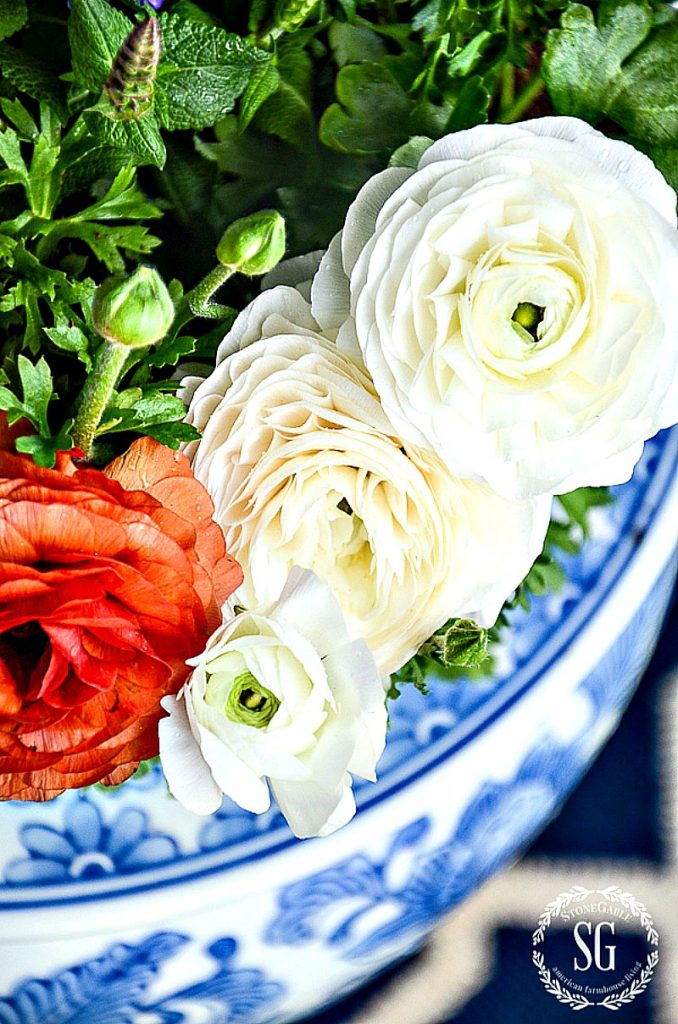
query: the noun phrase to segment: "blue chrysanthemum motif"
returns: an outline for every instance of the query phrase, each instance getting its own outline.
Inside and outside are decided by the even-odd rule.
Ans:
[[[63,829],[37,823],[26,823],[20,828],[19,837],[27,856],[14,859],[6,865],[3,882],[10,885],[55,884],[110,875],[125,875],[173,860],[181,851],[173,838],[150,828],[147,814],[137,807],[125,807],[117,811],[107,824],[102,815],[101,809],[82,793],[67,804],[63,817]]]

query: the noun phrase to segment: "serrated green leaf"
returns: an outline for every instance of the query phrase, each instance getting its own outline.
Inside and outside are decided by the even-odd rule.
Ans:
[[[0,0],[0,40],[7,38],[24,27],[27,22],[28,16],[26,4],[26,0]]]
[[[17,364],[23,391],[23,405],[27,415],[41,433],[48,434],[47,409],[53,393],[53,383],[51,371],[43,356],[34,364],[21,354],[17,359]]]
[[[7,412],[10,424],[25,416],[42,435],[49,438],[50,434],[47,419],[47,409],[53,394],[53,382],[51,372],[43,356],[34,364],[23,355],[18,355],[17,365],[22,391],[21,400],[7,388],[0,386],[0,408]]]
[[[542,65],[542,71],[549,93],[558,113],[580,117],[595,124],[614,104],[615,98],[624,87],[622,65],[646,39],[653,25],[652,10],[646,0],[605,0],[599,6],[597,23],[592,11],[582,4],[572,4],[562,16],[561,27],[549,33]]]
[[[76,81],[86,89],[96,93],[100,92],[109,74],[120,47],[133,28],[133,23],[105,0],[72,0],[68,28],[69,41],[71,49],[73,71]]]
[[[23,50],[19,50],[3,41],[0,45],[0,65],[4,78],[18,90],[36,101],[50,103],[62,119],[66,120],[66,111],[63,90],[60,83],[39,60]]]
[[[136,120],[126,120],[111,116],[111,113],[94,107],[83,115],[88,128],[101,144],[123,151],[135,165],[149,165],[163,168],[166,158],[166,151],[155,117],[150,113]]]
[[[414,104],[385,68],[380,65],[366,62],[344,66],[337,76],[335,86],[338,102],[331,105],[322,116],[319,129],[320,140],[326,145],[343,152],[360,154],[393,150],[404,142],[409,134],[409,117]]]
[[[269,54],[223,29],[184,19],[171,14],[163,14],[160,18],[163,40],[163,54],[155,84],[156,112],[161,125],[171,130],[186,129],[201,129],[213,125],[233,108],[235,101],[244,91],[252,74],[271,59]]]

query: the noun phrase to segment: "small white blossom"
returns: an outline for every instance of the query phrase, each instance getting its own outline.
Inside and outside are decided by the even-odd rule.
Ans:
[[[263,813],[270,805],[269,786],[292,831],[300,838],[328,834],[347,823],[355,813],[350,772],[374,781],[376,764],[385,744],[386,717],[384,687],[373,658],[365,642],[350,639],[340,608],[326,586],[312,572],[294,568],[277,603],[269,607],[243,612],[214,632],[203,654],[191,661],[193,672],[178,696],[162,698],[162,706],[171,715],[159,724],[161,763],[171,792],[186,807],[199,815],[217,811],[225,794],[248,811]]]

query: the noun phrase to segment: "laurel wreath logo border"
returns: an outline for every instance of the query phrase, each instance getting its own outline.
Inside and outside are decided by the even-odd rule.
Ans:
[[[549,993],[576,1012],[589,1007],[598,1006],[614,1011],[631,1002],[647,988],[659,959],[658,947],[659,937],[652,918],[646,907],[629,892],[625,892],[619,886],[610,886],[604,889],[588,889],[582,886],[575,886],[560,894],[546,906],[538,921],[538,925],[532,936],[534,947],[540,946],[554,917],[558,917],[562,911],[572,905],[583,902],[591,896],[599,895],[610,902],[619,904],[639,920],[645,931],[649,946],[656,947],[648,953],[645,965],[640,974],[633,982],[619,993],[610,993],[601,1000],[594,1003],[583,994],[571,992],[560,984],[546,965],[543,953],[535,948],[532,958],[542,982]]]

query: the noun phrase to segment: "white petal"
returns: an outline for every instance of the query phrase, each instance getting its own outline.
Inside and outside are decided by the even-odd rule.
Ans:
[[[298,289],[305,299],[310,300],[310,291],[311,283],[317,271],[324,253],[322,249],[307,254],[282,261],[271,271],[263,277],[261,284],[262,290],[267,290],[280,285],[285,285]]]
[[[222,802],[223,793],[212,777],[210,770],[201,753],[200,748],[191,730],[186,710],[185,700],[170,696],[162,699],[161,704],[170,713],[170,717],[159,721],[159,738],[161,765],[171,793],[183,806],[198,815],[208,815],[218,810]]]
[[[323,330],[332,331],[338,330],[349,316],[350,310],[350,299],[349,280],[343,268],[341,249],[341,234],[336,234],[321,261],[311,287],[311,303],[313,315]]]
[[[311,642],[319,656],[323,658],[338,645],[349,642],[344,618],[338,603],[326,584],[322,582],[314,572],[295,566],[291,570],[273,616],[280,622],[289,625]]]
[[[354,641],[333,652],[324,661],[329,683],[340,706],[349,705],[355,717],[355,747],[348,765],[349,771],[371,781],[376,781],[375,767],[385,745],[388,716],[385,704],[384,686],[372,654],[365,641]]]
[[[581,120],[570,117],[546,117],[523,122],[520,127],[536,135],[548,136],[575,142],[604,170],[612,174],[633,192],[651,205],[672,225],[676,225],[676,194],[648,156],[623,141],[611,139]]]
[[[349,278],[362,250],[374,231],[376,220],[385,202],[414,172],[409,168],[388,168],[372,178],[365,184],[352,204],[349,208],[341,235],[341,246],[344,271]]]
[[[265,781],[260,778],[220,740],[200,724],[200,743],[202,752],[214,779],[221,791],[246,810],[256,813],[263,813],[270,805],[270,795]]]
[[[346,824],[355,815],[355,801],[349,784],[344,777],[338,786],[330,790],[315,782],[279,782],[271,781],[271,787],[279,807],[295,835],[299,838],[308,838],[327,835]]]

